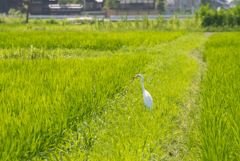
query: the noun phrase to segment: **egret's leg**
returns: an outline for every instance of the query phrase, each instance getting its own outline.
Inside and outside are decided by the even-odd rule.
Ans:
[[[155,119],[155,116],[152,111],[152,108],[151,108],[149,109],[148,109]]]

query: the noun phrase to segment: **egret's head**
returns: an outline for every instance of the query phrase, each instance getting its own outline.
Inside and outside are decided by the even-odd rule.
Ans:
[[[137,75],[133,77],[133,82],[134,80],[134,78],[139,77],[143,78],[141,74],[137,74]]]

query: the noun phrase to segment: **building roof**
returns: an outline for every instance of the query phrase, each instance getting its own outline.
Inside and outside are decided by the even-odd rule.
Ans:
[[[175,3],[175,1],[173,0],[168,0],[165,2],[169,5],[174,5]]]
[[[216,8],[220,7],[221,8],[228,9],[229,8],[229,4],[226,3],[219,0],[214,0],[210,3],[211,7],[215,6]]]
[[[219,0],[212,0],[220,4],[225,5],[226,3]]]

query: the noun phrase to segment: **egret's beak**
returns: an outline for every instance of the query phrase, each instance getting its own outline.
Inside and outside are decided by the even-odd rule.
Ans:
[[[134,76],[133,78],[133,82],[135,77],[136,78],[138,76]]]

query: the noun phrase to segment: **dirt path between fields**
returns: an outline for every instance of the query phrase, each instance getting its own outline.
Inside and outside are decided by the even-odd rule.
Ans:
[[[212,35],[216,33],[212,32],[205,32],[205,34],[204,32],[205,36],[209,37],[208,38],[212,36]]]

